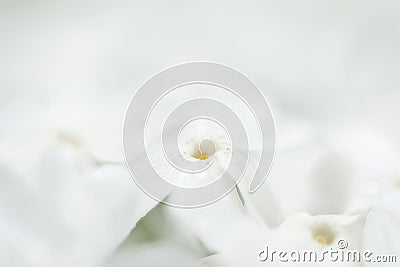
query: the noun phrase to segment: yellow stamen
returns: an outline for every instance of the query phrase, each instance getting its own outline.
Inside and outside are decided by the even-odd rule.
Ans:
[[[325,237],[321,235],[317,235],[315,238],[316,241],[321,244],[326,244],[328,243],[326,238]]]
[[[208,154],[207,153],[203,153],[197,158],[200,160],[204,160],[208,159]]]

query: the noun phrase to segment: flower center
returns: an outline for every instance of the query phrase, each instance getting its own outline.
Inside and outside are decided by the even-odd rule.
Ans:
[[[328,242],[325,236],[319,235],[318,234],[315,238],[316,241],[321,244],[327,244]]]
[[[61,131],[57,135],[58,140],[64,143],[69,144],[75,147],[81,147],[82,145],[82,144],[78,137],[70,133]]]
[[[197,146],[197,147],[192,155],[192,157],[200,160],[205,160],[209,158],[209,155],[213,155],[216,151],[216,146],[214,142],[212,140],[208,139],[203,139]]]
[[[207,157],[209,157],[207,153],[202,153],[198,155],[195,154],[191,156],[193,156],[193,157],[200,160],[205,160],[209,158]]]
[[[330,244],[334,241],[335,237],[335,235],[331,229],[330,229],[325,225],[323,226],[317,227],[313,229],[312,233],[314,240],[318,243],[323,245]]]

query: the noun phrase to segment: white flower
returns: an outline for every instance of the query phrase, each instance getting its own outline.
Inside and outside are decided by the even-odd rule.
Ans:
[[[382,197],[379,202],[373,205],[369,213],[365,224],[364,233],[363,246],[365,250],[368,250],[374,254],[371,256],[372,262],[368,262],[363,266],[375,266],[378,264],[373,261],[376,256],[396,256],[399,263],[400,259],[400,192],[388,194]],[[378,266],[394,266],[396,263],[380,262]]]
[[[148,138],[147,145],[149,151],[147,154],[149,158],[159,175],[171,183],[181,187],[198,187],[206,185],[218,179],[223,174],[227,167],[231,158],[232,150],[228,136],[221,127],[215,125],[215,123],[204,120],[189,123],[180,133],[177,145],[179,149],[179,151],[184,159],[190,161],[205,161],[205,163],[211,163],[211,158],[215,156],[215,160],[212,164],[210,168],[202,172],[188,175],[188,173],[178,170],[170,165],[165,156],[162,150],[162,146],[156,138]],[[200,148],[200,144],[205,144],[204,140],[209,140],[208,144]]]
[[[111,263],[118,262],[122,263],[137,264],[141,266],[155,266],[161,262],[164,267],[177,263],[177,257],[182,257],[182,264],[177,266],[199,266],[201,259],[211,257],[215,255],[224,255],[234,249],[248,249],[247,246],[251,246],[255,251],[262,246],[269,231],[265,225],[251,217],[236,198],[232,194],[211,205],[197,209],[177,209],[163,205],[159,205],[145,216],[138,224],[127,241],[110,260]],[[145,258],[152,252],[157,256]],[[206,265],[206,260],[201,263]]]
[[[276,227],[285,218],[296,212],[306,212],[312,214],[341,214],[347,211],[351,192],[352,173],[351,168],[344,157],[318,135],[312,125],[301,121],[288,121],[286,117],[276,116],[277,142],[275,159],[268,177],[265,183],[259,191],[249,196],[260,214],[266,214],[262,217],[272,227]]]
[[[7,266],[94,266],[110,253],[127,237],[137,221],[157,204],[151,200],[137,188],[124,166],[109,164],[101,166],[81,148],[77,148],[70,144],[59,144],[48,148],[29,171],[20,175],[3,163],[0,168],[0,248],[2,252],[0,256],[0,266]]]
[[[288,255],[293,251],[299,252],[301,256],[304,251],[310,251],[315,252],[318,257],[317,259],[322,259],[320,256],[327,250],[334,249],[338,250],[338,244],[339,240],[345,240],[348,244],[348,249],[359,249],[361,245],[361,234],[364,222],[364,216],[323,215],[319,216],[313,216],[303,213],[299,213],[292,216],[276,229],[271,232],[264,233],[260,232],[251,234],[251,230],[246,233],[249,235],[237,240],[222,253],[210,256],[202,260],[209,266],[229,266],[233,267],[238,266],[285,266],[289,264],[297,266],[309,266],[312,264],[316,266],[335,266],[339,264],[341,266],[361,266],[358,262],[343,263],[331,261],[327,258],[320,262],[313,263],[299,261],[295,262],[290,259]],[[273,256],[269,253],[273,251],[282,252],[287,252],[286,256],[287,262],[281,262],[277,255]],[[275,257],[274,261],[271,257]]]
[[[264,186],[260,191],[255,193],[255,198],[263,190],[270,190],[274,194],[284,218],[295,212],[305,212],[316,215],[321,214],[343,214],[367,208],[381,196],[387,192],[399,190],[400,180],[400,171],[399,167],[400,155],[382,134],[366,129],[358,130],[352,127],[347,127],[329,129],[328,133],[315,134],[315,129],[310,125],[299,122],[290,124],[282,118],[278,117],[276,121],[278,138],[276,158],[270,174]],[[258,205],[261,211],[263,205]],[[289,125],[295,125],[294,129]]]
[[[351,127],[336,130],[332,130],[329,136],[329,142],[334,145],[337,152],[344,157],[352,172],[351,181],[346,182],[346,186],[350,189],[351,197],[349,203],[349,209],[354,210],[371,206],[374,203],[383,195],[392,191],[398,191],[400,188],[400,170],[399,165],[400,159],[400,155],[391,142],[386,138],[384,134],[378,131],[374,131],[363,128],[359,129]]]
[[[0,111],[0,120],[4,128],[1,133],[0,146],[0,157],[8,160],[11,162],[22,159],[26,154],[30,155],[24,159],[28,162],[18,168],[25,167],[40,155],[50,139],[59,136],[81,143],[95,159],[104,162],[112,162],[123,163],[122,133],[123,119],[126,104],[121,96],[115,96],[101,92],[93,94],[75,96],[67,95],[48,96],[46,103],[26,102],[22,101],[11,105],[5,105]]]

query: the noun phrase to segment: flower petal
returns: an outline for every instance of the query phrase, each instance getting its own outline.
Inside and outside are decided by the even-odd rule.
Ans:
[[[108,165],[100,168],[81,181],[74,184],[67,190],[63,196],[63,209],[66,219],[70,226],[76,229],[78,235],[82,237],[79,245],[79,249],[84,249],[91,253],[106,253],[117,247],[129,234],[139,220],[150,210],[156,206],[157,202],[153,200],[139,189],[130,176],[127,170],[124,166],[114,165]]]
[[[375,254],[373,255],[387,255],[385,256],[396,255],[400,260],[400,238],[399,240],[400,232],[400,193],[397,192],[383,196],[380,201],[371,208],[367,218],[364,230],[364,249],[369,250]],[[385,264],[383,263],[378,266],[393,266],[393,263],[389,263]],[[375,266],[374,263],[366,263],[366,266]]]

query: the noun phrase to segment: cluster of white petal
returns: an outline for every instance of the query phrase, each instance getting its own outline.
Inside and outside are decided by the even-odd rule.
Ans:
[[[400,136],[399,118],[400,6],[396,1],[359,0],[339,1],[199,1],[187,3],[180,1],[112,1],[6,1],[0,3],[0,267],[37,267],[216,266],[292,266],[288,263],[267,263],[259,260],[259,253],[266,245],[277,250],[313,250],[319,252],[337,245],[340,240],[347,240],[350,249],[371,251],[380,255],[398,255],[396,264],[346,262],[339,266],[396,266],[400,261]],[[177,209],[158,203],[141,191],[130,175],[123,161],[122,134],[124,113],[134,92],[150,75],[166,67],[193,60],[205,60],[223,63],[241,70],[255,81],[268,99],[275,117],[277,142],[274,164],[264,185],[255,194],[248,194],[247,188],[252,176],[248,173],[239,185],[224,198],[214,204],[196,209]],[[199,158],[196,147],[203,137],[211,137],[217,146],[217,166],[189,181],[182,181],[178,172],[165,171],[173,183],[196,186],[208,182],[226,166],[230,158],[228,140],[206,127],[185,133],[182,148],[186,155]],[[339,263],[325,262],[311,264],[317,266],[335,266]],[[311,266],[308,262],[296,266]],[[250,167],[257,164],[251,160]]]

